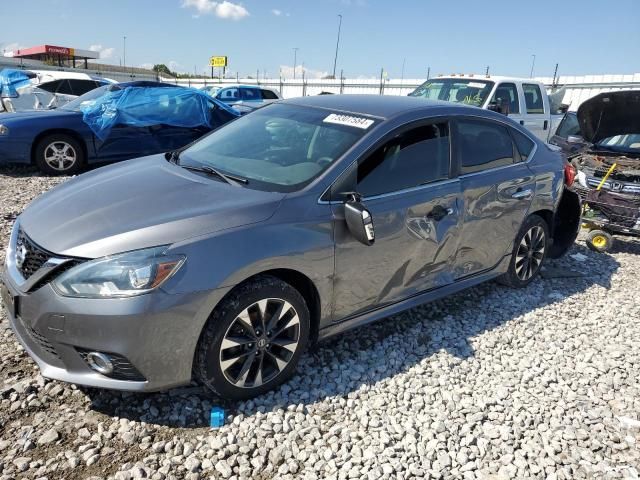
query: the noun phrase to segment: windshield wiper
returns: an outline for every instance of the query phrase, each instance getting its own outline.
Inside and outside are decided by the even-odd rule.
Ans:
[[[177,164],[181,167],[191,171],[199,172],[207,174],[211,176],[216,176],[220,178],[226,182],[232,185],[239,186],[242,184],[247,184],[249,183],[248,179],[241,177],[222,173],[214,168],[209,166],[197,166]]]

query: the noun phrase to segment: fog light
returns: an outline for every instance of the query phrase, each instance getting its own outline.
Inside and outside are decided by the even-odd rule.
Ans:
[[[86,356],[86,360],[91,369],[101,374],[105,375],[109,375],[113,373],[113,364],[109,356],[103,353],[99,352],[89,352]]]

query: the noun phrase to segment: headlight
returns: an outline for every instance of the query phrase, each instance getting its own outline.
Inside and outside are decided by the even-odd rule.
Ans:
[[[0,124],[0,136],[8,135],[9,134],[9,130],[8,127],[4,126],[5,125]]]
[[[167,247],[163,246],[130,252],[101,258],[87,262],[70,269],[52,282],[54,289],[61,295],[71,297],[100,298],[129,297],[146,293],[158,287],[178,270],[185,261],[185,257],[180,255],[163,255]]]

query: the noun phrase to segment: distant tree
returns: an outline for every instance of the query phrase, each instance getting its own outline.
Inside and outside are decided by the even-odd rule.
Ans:
[[[177,76],[164,64],[157,64],[153,66],[152,70],[157,73],[160,74],[165,74],[171,76]]]

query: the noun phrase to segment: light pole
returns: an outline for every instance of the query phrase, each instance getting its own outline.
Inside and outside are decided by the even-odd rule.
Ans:
[[[334,60],[333,73],[333,77],[335,80],[336,70],[337,60],[339,48],[340,37],[341,31],[342,15],[340,14],[338,15],[339,19],[339,25],[337,38],[336,49]]]
[[[536,55],[534,54],[532,54],[532,62],[530,74],[530,78],[533,78],[534,67],[535,65]]]
[[[293,73],[293,79],[297,78],[296,77],[296,73],[297,55],[297,51],[299,50],[298,46],[293,48],[294,52],[294,56]]]
[[[123,66],[126,67],[126,36],[123,36]]]

